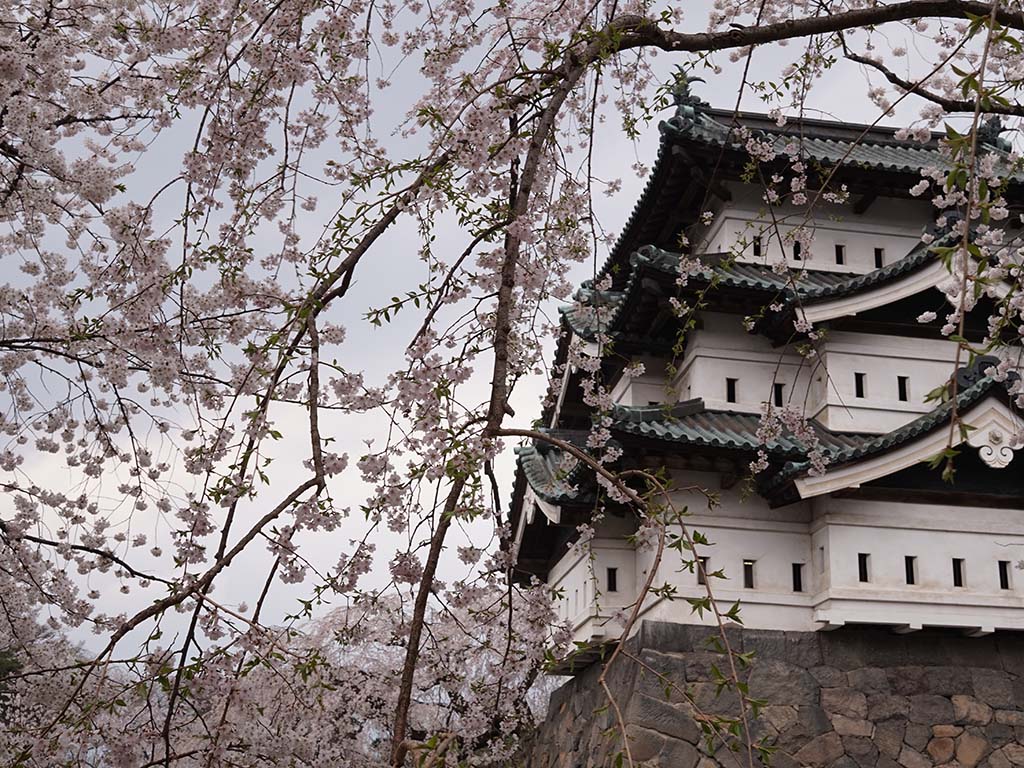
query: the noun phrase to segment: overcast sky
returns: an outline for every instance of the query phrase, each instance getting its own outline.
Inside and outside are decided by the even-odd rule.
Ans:
[[[385,305],[392,295],[415,286],[424,267],[415,256],[420,246],[414,224],[405,220],[396,225],[360,265],[352,292],[332,310],[329,319],[346,326],[349,335],[338,356],[342,365],[366,370],[368,384],[382,383],[386,374],[402,366],[403,350],[423,317],[400,312],[393,323],[378,328],[365,320],[366,309]],[[599,129],[596,175],[603,179],[622,178],[622,190],[611,199],[599,194],[594,205],[603,228],[619,232],[645,184],[629,167],[638,160],[648,166],[654,163],[659,136],[656,124],[648,125],[636,146],[625,137],[614,115]],[[810,94],[808,116],[862,123],[877,119],[879,110],[866,98],[867,80],[859,66],[840,61]],[[354,514],[341,531],[304,536],[303,554],[325,570],[330,570],[350,538],[360,538],[365,527],[358,509],[367,494],[352,468],[332,483],[332,491],[341,506],[351,506]],[[272,558],[258,543],[226,571],[213,596],[229,606],[245,602],[252,606]],[[335,441],[330,450],[349,453],[353,460],[365,451],[364,439],[382,443],[388,426],[380,414],[339,418],[324,415],[321,430]],[[715,107],[730,109],[735,105],[742,69],[724,54],[715,59],[723,68],[721,75],[697,71],[708,83],[694,85],[692,91]],[[166,164],[191,143],[191,137],[182,132],[161,136],[159,150],[146,154],[137,173],[143,187],[157,185],[177,170]],[[379,101],[375,125],[381,139],[392,133],[386,126],[397,125],[416,96],[417,76],[406,82],[397,76],[387,99]],[[506,425],[528,427],[537,414],[547,383],[539,376],[519,383],[511,402],[516,414]],[[274,623],[297,608],[297,598],[308,596],[309,584],[290,586],[274,585],[264,612],[264,621]],[[760,79],[774,77],[797,52],[796,46],[755,51],[751,70]],[[255,505],[244,505],[243,526],[262,514],[291,488],[291,480],[300,476],[297,465],[293,477],[279,470],[270,492],[263,492]],[[155,588],[125,596],[104,585],[108,613],[134,610],[161,595]],[[308,454],[305,427],[290,431],[284,426],[285,439],[275,448],[282,460]],[[386,561],[390,556],[392,534],[378,536],[378,568],[363,586],[380,586],[388,581]],[[509,448],[496,465],[504,505],[510,499],[515,458]],[[451,221],[439,230],[438,250],[461,251],[466,240]],[[882,124],[902,124],[914,118],[921,104],[909,100]],[[445,581],[467,575],[467,570],[454,556],[446,558],[438,577]],[[661,55],[657,62],[666,82],[683,58]],[[413,153],[407,141],[396,136],[386,141],[395,158]],[[309,238],[319,235],[323,220],[319,213],[303,221]],[[763,103],[749,89],[741,102],[744,110],[764,111]],[[601,252],[592,264],[579,266],[576,281],[588,278],[607,253]],[[482,400],[487,376],[481,376],[475,391],[463,393],[463,401]],[[171,218],[180,210],[180,198],[168,197],[163,214]],[[155,524],[150,535],[170,551],[170,537]],[[687,32],[703,28],[704,16],[691,10]],[[282,422],[306,418],[300,409]],[[548,342],[546,357],[550,363],[554,340]],[[450,552],[463,536],[461,532],[451,541]],[[889,41],[895,45],[910,43],[894,37]],[[481,365],[490,368],[490,356],[481,359]],[[547,313],[555,318],[557,307],[550,306]],[[906,35],[901,27],[890,34]],[[94,644],[84,633],[80,638]]]

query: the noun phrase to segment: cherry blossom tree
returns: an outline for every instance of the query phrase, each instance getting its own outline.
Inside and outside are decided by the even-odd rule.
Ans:
[[[760,92],[777,115],[797,114],[843,58],[872,74],[865,88],[883,121],[898,102],[921,106],[908,134],[963,116],[947,142],[951,170],[933,173],[914,188],[946,212],[957,212],[956,241],[942,246],[953,304],[945,329],[967,356],[1019,339],[1023,311],[1019,251],[1005,246],[1001,172],[978,155],[978,133],[988,115],[1019,119],[1024,14],[1018,4],[963,0],[717,1],[706,15],[678,4],[515,0],[388,3],[285,0],[84,3],[77,0],[7,0],[0,15],[0,253],[7,267],[0,293],[4,513],[0,513],[0,634],[5,760],[19,765],[429,765],[515,761],[533,717],[524,703],[551,650],[564,642],[542,587],[515,580],[504,489],[493,463],[516,437],[549,440],[509,405],[516,384],[535,376],[559,377],[544,367],[551,303],[569,301],[575,276],[610,244],[594,199],[621,186],[594,173],[595,149],[607,129],[633,136],[671,100],[664,57],[692,72],[732,65],[744,70],[740,92]],[[658,479],[617,476],[599,416],[588,454],[565,444],[600,475],[609,492],[651,523],[652,542],[668,517]],[[963,319],[994,283],[1012,281],[980,347],[963,340]],[[813,207],[829,190],[806,189],[806,172],[793,157],[786,177],[768,183],[765,197]],[[394,325],[402,339],[382,369],[348,335],[367,325]],[[752,57],[790,43],[791,62],[771,84],[750,76]],[[266,618],[267,595],[282,584],[303,590],[302,610]],[[366,415],[383,427],[358,455],[339,449],[337,436],[364,429]],[[575,362],[594,373],[587,400],[599,415],[610,403],[595,366],[580,349]],[[216,587],[243,578],[254,583],[247,602],[219,599]],[[804,430],[803,413],[770,414],[763,429]],[[388,274],[390,300],[371,296],[360,287],[373,275]],[[900,27],[922,43],[913,53],[890,43],[885,31]],[[313,542],[329,541],[334,557],[326,566],[307,555]],[[772,163],[774,150],[750,136],[752,163]],[[442,561],[459,558],[467,578],[439,577]]]

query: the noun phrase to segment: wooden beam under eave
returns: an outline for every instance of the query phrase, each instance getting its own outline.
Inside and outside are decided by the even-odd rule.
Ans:
[[[877,198],[877,194],[872,192],[863,195],[854,202],[853,208],[854,214],[861,215],[865,213]]]

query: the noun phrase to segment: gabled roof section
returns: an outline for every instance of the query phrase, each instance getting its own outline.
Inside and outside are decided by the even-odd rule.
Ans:
[[[973,365],[959,370],[956,375],[957,383],[956,410],[973,429],[989,426],[987,415],[983,419],[984,423],[972,423],[972,416],[978,405],[995,396],[1005,406],[999,410],[1009,418],[1016,419],[1016,430],[1008,424],[1003,425],[1010,431],[1004,436],[1008,442],[1019,430],[1024,416],[1014,403],[1014,396],[1009,394],[1020,377],[1014,371],[1002,382],[984,373],[1001,362],[997,357],[984,356],[976,359]],[[954,407],[952,398],[929,412],[893,431],[883,435],[870,437],[855,445],[828,452],[829,466],[825,477],[838,475],[843,467],[895,451],[936,432],[944,433],[948,430]],[[765,487],[778,488],[796,481],[802,498],[830,491],[835,483],[816,479],[798,480],[807,474],[811,464],[806,460],[786,464]],[[934,446],[924,446],[922,455],[908,455],[902,466],[895,466],[889,471],[897,471],[935,454]],[[976,447],[982,447],[973,433],[965,441]],[[964,442],[958,438],[953,440],[954,447]],[[942,433],[940,442],[944,448],[946,435]]]
[[[733,451],[751,457],[761,448],[767,451],[772,466],[758,478],[758,487],[765,496],[786,503],[805,497],[804,492],[795,493],[794,484],[807,477],[812,466],[808,456],[812,447],[792,434],[782,434],[765,444],[758,434],[761,417],[757,415],[706,409],[703,400],[697,398],[669,406],[630,407],[617,405],[611,413],[611,432],[621,442],[633,437],[699,450]],[[899,428],[883,435],[834,432],[812,422],[820,447],[826,458],[829,474],[843,466],[894,451],[925,436],[948,428],[953,402],[949,401]],[[553,503],[582,502],[592,500],[596,489],[586,466],[550,447],[529,446],[517,449],[520,465],[531,487],[540,498]],[[957,411],[963,415],[990,397],[997,396],[1007,412],[1019,413],[1009,393],[1019,377],[1013,372],[1005,381],[998,381],[984,372],[1000,363],[998,358],[985,356],[977,358],[973,365],[957,372]],[[574,444],[584,445],[586,432],[570,435]]]
[[[534,493],[543,500],[555,504],[584,500],[592,496],[594,484],[592,474],[587,466],[576,458],[565,453],[549,443],[536,441],[516,448],[517,463]],[[552,436],[581,447],[586,444],[587,432],[576,430],[545,430]]]
[[[895,128],[805,118],[795,119],[781,126],[766,114],[716,109],[690,94],[685,86],[677,94],[675,115],[659,124],[661,140],[652,174],[598,277],[613,276],[615,290],[621,289],[622,273],[632,253],[646,243],[674,249],[679,231],[696,222],[706,192],[725,179],[740,178],[749,158],[744,137],[749,136],[769,141],[780,155],[788,149],[819,168],[841,168],[836,179],[852,183],[859,179],[864,192],[883,188],[882,194],[909,197],[909,188],[916,183],[922,170],[950,167],[941,147],[942,133],[931,133],[926,142],[898,138]],[[999,127],[979,133],[983,150],[997,157],[997,168],[1016,188],[1024,183],[1024,171],[1012,165],[1007,143],[998,137]],[[703,168],[702,159],[709,159],[710,166]]]
[[[702,288],[712,284],[717,287],[753,292],[764,302],[782,303],[792,310],[798,306],[812,322],[843,316],[845,304],[831,303],[842,298],[866,293],[907,279],[906,292],[915,292],[937,286],[947,273],[930,245],[922,242],[915,246],[906,256],[884,267],[862,274],[817,270],[809,267],[777,273],[771,266],[734,261],[728,253],[702,254],[703,267],[687,276],[688,285]],[[577,294],[577,304],[560,309],[570,328],[583,339],[595,340],[600,332],[612,336],[621,330],[623,318],[629,314],[628,307],[639,302],[641,292],[652,288],[644,279],[647,275],[660,275],[667,291],[680,275],[682,255],[652,246],[643,246],[631,256],[629,273],[620,291],[594,291],[588,281]],[[875,304],[868,300],[866,307],[895,300],[890,293],[884,293]],[[911,281],[911,277],[927,269],[931,270],[921,280]]]

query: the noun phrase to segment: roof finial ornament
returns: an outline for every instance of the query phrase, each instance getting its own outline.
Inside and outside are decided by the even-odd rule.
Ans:
[[[694,122],[701,107],[711,106],[690,92],[690,84],[697,82],[703,83],[707,82],[702,78],[688,75],[684,67],[678,65],[671,91],[676,109],[675,119],[685,126]]]
[[[979,141],[992,147],[1005,151],[1012,151],[1012,146],[1010,142],[1000,137],[1004,129],[1000,115],[991,115],[977,128],[977,137]]]

